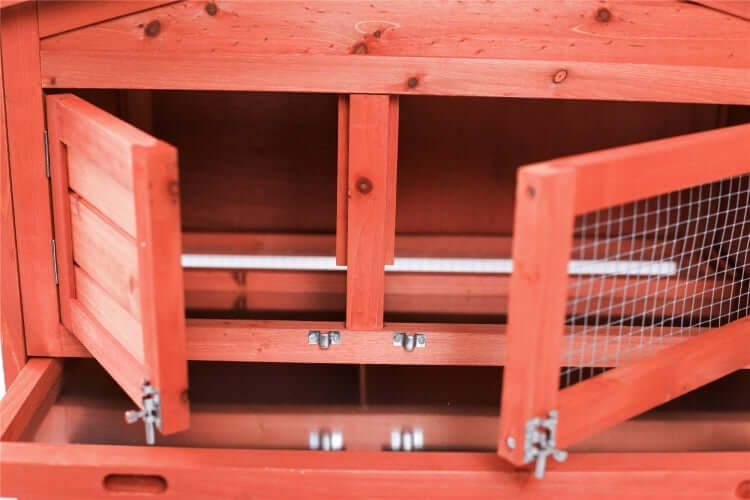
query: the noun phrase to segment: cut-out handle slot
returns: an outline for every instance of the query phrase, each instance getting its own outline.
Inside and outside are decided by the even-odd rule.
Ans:
[[[154,475],[122,474],[110,474],[105,477],[103,483],[104,487],[108,492],[123,493],[154,494],[164,493],[167,489],[167,481],[163,476]]]

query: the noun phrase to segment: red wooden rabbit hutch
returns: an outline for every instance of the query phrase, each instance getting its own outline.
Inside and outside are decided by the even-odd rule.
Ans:
[[[2,351],[8,392],[0,404],[0,495],[21,498],[264,498],[269,497],[750,498],[750,125],[750,2],[742,0],[418,0],[5,1],[0,2],[2,215]]]

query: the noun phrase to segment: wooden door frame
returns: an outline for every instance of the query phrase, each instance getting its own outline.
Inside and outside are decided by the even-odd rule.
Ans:
[[[560,390],[561,342],[564,333],[565,303],[540,299],[539,294],[566,296],[573,222],[574,216],[748,173],[747,154],[750,149],[750,124],[726,128],[584,154],[524,167],[519,172],[518,199],[513,259],[519,263],[512,277],[506,373],[504,380],[498,454],[519,466],[531,460],[525,453],[527,427],[537,418],[558,417],[554,446],[564,447],[582,438],[674,398],[747,365],[750,361],[750,347],[741,341],[750,326],[750,318],[740,319],[628,364]],[[557,210],[547,227],[551,234],[538,236],[532,232],[544,220],[529,199],[536,190],[543,196],[534,203],[543,203],[545,194],[567,201],[553,203]],[[547,182],[555,186],[552,194],[535,186]],[[679,378],[672,376],[680,367],[685,375]],[[554,262],[556,267],[544,268],[544,262]],[[688,365],[701,366],[701,370],[687,370]],[[557,225],[564,227],[563,234],[553,230]]]

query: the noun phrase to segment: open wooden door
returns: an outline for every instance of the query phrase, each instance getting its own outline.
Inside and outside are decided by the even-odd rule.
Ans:
[[[62,322],[104,367],[142,410],[128,414],[130,420],[143,419],[146,423],[147,441],[153,442],[154,427],[166,434],[186,429],[189,425],[183,276],[181,265],[181,236],[177,152],[175,148],[150,136],[73,95],[47,96],[47,104],[56,245]]]
[[[537,462],[537,477],[543,474],[547,457],[565,459],[564,447],[750,364],[750,124],[559,159],[522,168],[518,175],[509,315],[508,351],[503,386],[498,453],[516,465]]]

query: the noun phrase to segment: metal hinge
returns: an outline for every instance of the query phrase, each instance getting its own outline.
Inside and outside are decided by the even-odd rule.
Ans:
[[[49,140],[48,131],[44,129],[43,134],[44,141],[45,163],[45,175],[48,180],[51,176],[50,167],[50,161]]]
[[[51,246],[52,252],[53,268],[54,280],[56,285],[60,284],[59,283],[58,266],[57,262],[56,245],[56,240],[52,238]]]
[[[424,446],[424,435],[423,430],[418,428],[414,429],[407,428],[401,429],[397,428],[391,430],[390,441],[390,449],[393,451],[397,451],[408,452],[422,450]]]
[[[529,463],[536,459],[535,472],[535,476],[540,479],[544,476],[547,458],[551,455],[556,461],[561,462],[567,458],[567,452],[556,448],[556,431],[558,420],[558,414],[557,410],[551,410],[548,414],[547,418],[536,417],[527,421],[525,427],[524,452],[524,463]]]
[[[162,425],[161,418],[160,395],[158,389],[153,386],[146,379],[142,384],[143,395],[142,400],[143,410],[130,410],[125,413],[125,418],[127,423],[133,423],[139,420],[143,420],[145,427],[146,443],[150,445],[155,444],[155,429],[161,430]]]
[[[330,430],[322,429],[309,432],[309,449],[319,451],[342,451],[344,448],[344,441],[342,432],[338,430]]]

